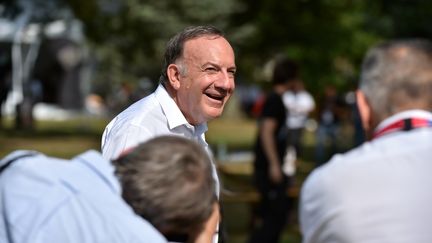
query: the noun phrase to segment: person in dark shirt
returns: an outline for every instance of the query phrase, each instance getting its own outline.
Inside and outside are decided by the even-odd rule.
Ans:
[[[272,90],[268,93],[261,112],[258,123],[258,134],[254,149],[255,156],[254,167],[254,183],[260,195],[260,201],[256,212],[259,222],[255,225],[249,239],[249,243],[278,243],[280,235],[285,225],[289,208],[289,201],[286,193],[288,185],[288,177],[283,174],[282,167],[283,158],[286,150],[287,136],[285,126],[286,115],[286,110],[282,100],[282,94],[290,88],[290,84],[298,78],[298,67],[293,61],[286,58],[283,58],[277,61],[273,72],[272,83]]]

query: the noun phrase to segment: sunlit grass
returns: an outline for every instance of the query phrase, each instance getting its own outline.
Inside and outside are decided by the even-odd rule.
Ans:
[[[66,158],[70,158],[80,153],[90,149],[100,150],[100,140],[102,133],[107,121],[103,119],[78,118],[65,121],[36,121],[33,130],[17,130],[13,128],[13,124],[11,120],[5,120],[3,129],[0,132],[0,158],[15,150],[23,149],[26,150],[36,150],[51,156]]]
[[[256,133],[256,121],[251,119],[217,119],[212,121],[208,123],[209,129],[206,134],[206,138],[209,144],[217,145],[218,144],[226,144],[230,148],[251,148],[255,139]]]

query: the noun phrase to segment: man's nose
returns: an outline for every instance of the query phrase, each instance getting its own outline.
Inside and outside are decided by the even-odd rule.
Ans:
[[[219,88],[226,90],[232,90],[234,87],[234,78],[232,74],[225,70],[226,71],[222,71],[220,76],[216,82],[215,81],[215,85],[218,89]]]

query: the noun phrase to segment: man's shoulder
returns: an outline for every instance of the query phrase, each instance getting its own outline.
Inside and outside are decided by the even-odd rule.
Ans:
[[[2,186],[7,185],[14,185],[12,191],[17,191],[20,189],[29,193],[38,193],[45,190],[47,191],[54,190],[60,194],[60,190],[54,188],[64,188],[64,182],[69,179],[82,181],[83,177],[77,179],[76,175],[83,175],[83,169],[87,168],[77,166],[76,160],[85,158],[93,164],[99,164],[102,162],[109,164],[106,160],[103,159],[100,153],[94,150],[88,150],[70,160],[56,157],[52,157],[35,151],[17,151],[4,159],[12,158],[12,163],[3,171],[2,176],[4,175],[4,181],[2,181]],[[31,187],[36,190],[25,190]],[[66,191],[71,188],[65,188]]]
[[[154,94],[154,93],[138,101],[116,116],[106,127],[102,136],[102,151],[104,158],[115,158],[124,150],[134,146],[140,142],[142,142],[158,134],[167,133],[169,132],[168,121],[158,100]]]
[[[120,113],[119,114],[118,116],[138,116],[144,114],[146,114],[154,109],[156,108],[154,107],[159,107],[160,105],[157,99],[156,98],[154,93],[151,94],[139,100],[132,104]]]
[[[352,179],[352,175],[357,174],[361,168],[368,168],[368,164],[373,161],[369,158],[374,155],[370,151],[371,149],[369,144],[364,144],[360,146],[342,154],[336,154],[326,163],[313,170],[313,172],[308,176],[307,180],[309,184],[319,184],[322,186],[329,185],[329,186],[341,183],[344,181]],[[326,183],[322,182],[326,181]]]
[[[1,165],[5,167],[3,173],[11,173],[15,175],[10,178],[6,181],[15,180],[37,180],[38,178],[34,176],[28,176],[31,174],[42,176],[50,177],[54,178],[57,174],[51,174],[51,169],[53,170],[58,169],[54,167],[62,167],[62,165],[68,165],[64,163],[68,160],[60,158],[50,157],[44,154],[35,151],[17,150],[10,154],[0,161]]]
[[[154,95],[150,95],[136,102],[120,113],[114,118],[115,124],[119,124],[123,127],[127,123],[140,126],[144,124],[144,122],[146,126],[154,124],[148,121],[153,121],[155,122],[160,121],[165,119],[161,106],[157,100]]]

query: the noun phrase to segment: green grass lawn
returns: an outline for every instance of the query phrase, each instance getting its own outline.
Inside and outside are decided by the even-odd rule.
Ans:
[[[31,131],[19,131],[12,129],[11,121],[7,121],[0,133],[0,158],[16,149],[36,150],[45,153],[49,155],[64,158],[70,158],[89,149],[93,149],[100,150],[100,138],[107,121],[102,119],[95,119],[83,118],[66,121],[36,121],[35,128]]]

